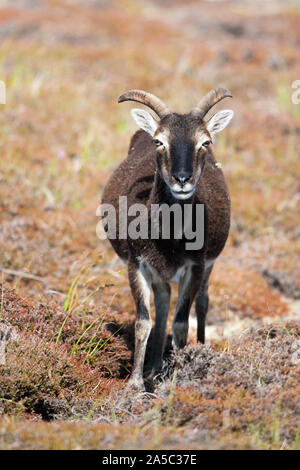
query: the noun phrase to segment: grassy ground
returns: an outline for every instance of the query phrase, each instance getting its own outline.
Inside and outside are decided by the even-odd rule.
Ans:
[[[7,104],[0,108],[0,240],[2,248],[0,256],[0,331],[11,331],[4,364],[0,365],[0,448],[183,448],[248,448],[299,449],[299,371],[300,259],[299,230],[300,172],[299,163],[300,105],[291,104],[291,83],[299,77],[300,6],[298,2],[234,2],[122,0],[118,1],[21,1],[0,3],[0,77],[7,85]],[[131,105],[117,105],[117,97],[128,88],[141,88],[154,92],[179,112],[189,110],[205,92],[217,85],[227,86],[233,93],[234,122],[215,143],[215,153],[224,170],[232,196],[232,228],[228,243],[214,270],[210,289],[211,301],[207,330],[208,342],[205,347],[196,346],[193,318],[191,322],[189,346],[179,354],[169,354],[153,394],[128,397],[124,387],[132,366],[134,309],[129,294],[126,272],[107,242],[96,238],[96,212],[102,190],[111,171],[126,155],[129,139],[135,128],[129,113]]]

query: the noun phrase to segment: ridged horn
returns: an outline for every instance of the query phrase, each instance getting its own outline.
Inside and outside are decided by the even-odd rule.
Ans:
[[[209,92],[202,98],[194,109],[193,109],[192,113],[199,116],[199,117],[203,118],[212,107],[218,103],[218,102],[227,97],[232,97],[231,93],[228,89],[220,87],[217,87]]]
[[[126,101],[135,101],[143,104],[147,106],[153,110],[161,119],[172,112],[169,109],[159,98],[152,94],[141,90],[130,90],[127,91],[119,97],[118,102],[119,103]]]

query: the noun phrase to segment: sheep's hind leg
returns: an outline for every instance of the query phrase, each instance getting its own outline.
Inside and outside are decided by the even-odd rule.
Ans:
[[[209,303],[208,286],[209,282],[209,278],[213,268],[213,264],[205,271],[203,283],[203,287],[196,297],[195,304],[196,308],[197,322],[197,341],[205,344],[205,324]]]

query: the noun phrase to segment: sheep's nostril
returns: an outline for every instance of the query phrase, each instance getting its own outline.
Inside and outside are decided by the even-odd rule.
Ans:
[[[192,176],[192,174],[183,172],[181,173],[177,173],[179,174],[174,175],[175,180],[177,181],[182,185],[186,183]]]

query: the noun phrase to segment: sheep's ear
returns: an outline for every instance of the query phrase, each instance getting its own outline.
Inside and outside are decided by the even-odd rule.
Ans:
[[[153,137],[158,125],[157,121],[153,118],[151,114],[145,110],[136,108],[131,110],[131,115],[132,113],[133,118],[139,127],[148,133]]]
[[[234,114],[235,113],[231,110],[222,110],[218,112],[207,122],[206,127],[208,131],[212,136],[212,137],[217,133],[223,130],[228,125]]]

